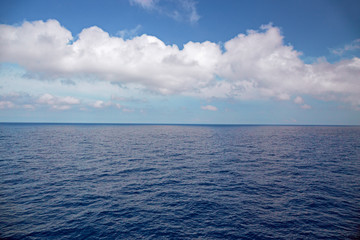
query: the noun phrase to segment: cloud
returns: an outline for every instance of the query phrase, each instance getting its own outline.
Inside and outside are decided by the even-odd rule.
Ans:
[[[298,96],[294,99],[294,103],[299,104],[303,104],[304,102],[304,100],[299,96]]]
[[[106,108],[112,107],[118,109],[120,109],[124,112],[134,112],[135,110],[118,103],[118,99],[113,99],[108,101],[98,100],[94,101],[84,100],[81,101],[77,98],[70,96],[60,97],[62,96],[57,96],[47,93],[39,95],[31,95],[24,93],[19,92],[16,92],[5,95],[0,95],[0,109],[15,109],[36,110],[44,108],[48,108],[54,110],[63,110],[76,109],[84,111],[85,110],[89,110],[88,107],[99,110]]]
[[[15,106],[14,103],[13,103],[10,101],[0,101],[0,109],[6,109],[13,108]]]
[[[303,109],[310,109],[313,107],[309,106],[311,105],[305,104],[305,102],[302,97],[298,96],[294,99],[294,103],[299,104],[297,105],[301,105],[300,107]]]
[[[118,36],[120,36],[120,38],[125,39],[131,39],[136,36],[137,36],[139,32],[142,27],[141,25],[137,25],[135,28],[128,30],[129,29],[122,30],[117,33]]]
[[[188,0],[184,0],[180,1],[183,11],[184,9],[185,14],[185,18],[189,20],[192,23],[197,23],[200,18],[200,17],[197,12],[196,8],[196,4],[194,1]]]
[[[138,5],[146,9],[151,9],[155,7],[158,1],[159,0],[130,0],[130,4],[133,5]]]
[[[69,31],[54,20],[26,22],[19,26],[0,25],[0,61],[20,64],[30,72],[42,75],[48,80],[61,78],[76,84],[78,79],[96,79],[118,84],[125,88],[131,86],[138,91],[145,91],[157,94],[169,95],[173,94],[206,98],[255,99],[264,98],[272,98],[282,100],[291,100],[292,96],[309,95],[322,99],[340,100],[349,103],[355,107],[360,106],[360,59],[356,57],[332,63],[322,59],[312,64],[305,64],[300,58],[301,52],[295,50],[293,46],[284,44],[280,29],[269,24],[261,26],[259,30],[249,30],[225,42],[223,50],[219,44],[207,41],[186,43],[181,50],[175,45],[167,45],[157,37],[144,34],[127,40],[109,34],[96,26],[84,29],[75,40]],[[52,105],[70,105],[77,99],[63,99],[61,104],[59,99],[46,96],[42,101],[58,101]]]
[[[181,51],[176,45],[166,45],[160,40],[154,36],[144,35],[126,41],[118,37],[112,37],[97,26],[85,29],[79,34],[78,40],[71,43],[72,38],[70,33],[55,20],[50,20],[46,22],[39,21],[31,23],[26,22],[20,27],[1,25],[0,48],[1,55],[0,60],[4,62],[15,62],[25,67],[30,71],[45,74],[49,77],[61,77],[70,78],[76,76],[96,76],[101,79],[115,82],[140,84],[155,92],[167,94],[198,88],[212,80],[217,60],[221,54],[219,46],[212,42],[196,43],[188,42]],[[47,40],[44,45],[42,41],[45,35]]]
[[[80,104],[80,100],[76,98],[70,96],[62,97],[56,97],[50,94],[46,93],[47,94],[44,94],[37,99],[37,103],[51,106],[52,109],[61,110],[66,110],[71,108],[71,104],[72,105]]]
[[[360,49],[360,39],[357,39],[351,42],[351,43],[346,45],[342,48],[340,48],[332,50],[332,54],[333,53],[337,55],[342,55],[346,53],[347,52],[355,51]]]
[[[196,23],[200,18],[197,12],[196,3],[192,0],[136,0],[129,0],[131,5],[136,5],[148,10],[156,11],[159,14],[167,16],[175,20],[180,21],[186,21],[192,23]]]
[[[62,97],[55,97],[48,93],[43,95],[38,99],[38,103],[46,104],[50,105],[63,104],[73,105],[74,104],[79,104],[80,102],[80,100],[76,98],[70,96]]]
[[[24,93],[20,93],[12,92],[11,93],[0,95],[0,109],[24,109],[31,110],[35,108],[32,104],[34,99],[29,95]]]
[[[300,107],[303,109],[311,109],[311,106],[306,104],[305,104]]]
[[[112,103],[110,102],[105,102],[101,100],[98,100],[93,103],[89,105],[95,108],[104,108],[112,105]]]
[[[34,110],[36,108],[32,105],[30,104],[26,104],[22,106],[24,109]]]
[[[207,105],[205,106],[201,106],[201,109],[206,110],[213,111],[217,111],[218,110],[217,107],[211,105]]]
[[[124,112],[133,112],[136,110],[128,108],[120,104],[113,101],[106,101],[98,100],[90,104],[89,105],[89,106],[94,108],[101,109],[111,107],[118,109],[120,109]]]
[[[132,109],[127,108],[123,108],[122,111],[125,112],[129,112],[127,113],[134,112],[134,110]]]
[[[63,97],[58,97],[47,93],[40,96],[36,96],[30,95],[26,93],[20,93],[12,93],[5,95],[0,95],[0,109],[11,108],[19,109],[34,110],[39,107],[48,106],[52,109],[59,110],[66,110],[71,108],[71,106],[78,105],[80,104],[80,100],[74,97],[69,96]]]
[[[144,103],[148,102],[148,100],[144,98],[139,98],[129,97],[125,97],[116,95],[112,95],[111,98],[111,100],[116,101],[127,102],[140,103]]]

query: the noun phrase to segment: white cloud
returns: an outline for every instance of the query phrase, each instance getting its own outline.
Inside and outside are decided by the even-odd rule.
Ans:
[[[71,48],[68,44],[72,37],[71,33],[60,25],[56,20],[49,20],[45,22],[41,21],[29,22],[24,22],[21,26],[17,27],[6,25],[0,25],[0,44],[1,42],[0,51],[1,53],[0,60],[4,62],[14,62],[24,66],[30,70],[35,71],[43,71],[44,69],[48,69],[52,71],[61,67],[59,70],[63,71],[65,66],[61,63],[67,60],[68,55],[72,52]],[[34,60],[38,61],[40,62],[34,62]]]
[[[131,39],[136,36],[137,36],[142,26],[140,25],[138,25],[134,28],[129,30],[127,29],[119,31],[117,34],[120,38],[125,39]]]
[[[298,96],[294,99],[294,103],[299,104],[303,104],[304,102],[304,100],[299,96]]]
[[[10,101],[0,101],[0,109],[14,108],[13,107],[15,106],[14,103],[13,103]]]
[[[38,98],[37,103],[46,105],[50,105],[52,109],[61,110],[66,110],[71,108],[71,104],[72,105],[80,104],[80,100],[76,98],[70,96],[62,97],[56,97],[50,94],[46,93],[47,94],[44,94]]]
[[[298,96],[294,99],[294,103],[299,104],[297,105],[301,105],[300,107],[303,109],[310,109],[313,107],[309,106],[311,105],[305,104],[305,102],[302,97]]]
[[[287,100],[291,99],[290,98],[289,94],[285,93],[280,93],[276,96],[278,100],[283,100],[283,101]]]
[[[13,27],[5,25],[0,25],[0,32],[4,33],[0,36],[0,52],[4,53],[0,57],[1,61],[16,62],[31,71],[38,72],[54,77],[64,76],[63,77],[95,75],[104,80],[126,83],[136,83],[141,84],[154,91],[166,94],[199,88],[212,80],[217,60],[221,54],[218,44],[208,42],[200,43],[188,42],[181,51],[176,45],[166,45],[156,37],[144,35],[126,41],[118,37],[110,37],[109,34],[97,27],[85,28],[79,35],[78,40],[70,44],[69,32],[65,29],[55,20],[44,22],[25,23],[19,27]],[[42,47],[42,39],[45,34],[48,40],[47,44],[51,42],[53,46]]]
[[[89,105],[95,108],[102,108],[107,107],[113,104],[110,102],[105,102],[101,100],[98,100],[93,103]]]
[[[122,111],[127,112],[133,111],[133,110],[126,108],[122,105],[118,103],[111,101],[107,101],[107,102],[100,100],[98,100],[88,105],[91,106],[91,107],[100,109],[110,107],[114,107],[118,109],[122,109]]]
[[[137,5],[145,9],[149,10],[153,10],[162,15],[164,15],[174,19],[178,21],[186,21],[192,23],[196,23],[200,18],[197,12],[196,6],[196,2],[192,0],[129,0],[131,5]],[[167,4],[161,4],[165,2]]]
[[[211,105],[207,105],[205,106],[201,106],[201,109],[206,110],[213,111],[217,111],[218,110],[217,107]]]
[[[134,112],[134,110],[133,109],[123,108],[122,111],[125,112]]]
[[[30,104],[25,104],[22,106],[24,109],[33,110],[36,108],[32,105]]]
[[[59,110],[67,110],[71,108],[71,106],[69,105],[54,105],[53,104],[52,109]]]
[[[134,112],[135,110],[124,105],[118,103],[119,99],[122,99],[126,101],[134,101],[133,99],[121,98],[114,97],[109,101],[98,100],[94,101],[87,99],[80,100],[77,98],[70,96],[63,97],[57,96],[47,93],[40,95],[31,95],[24,93],[18,92],[14,92],[6,95],[0,95],[0,109],[17,109],[34,110],[38,110],[45,107],[54,110],[60,110],[77,109],[83,111],[87,111],[90,107],[94,109],[100,109],[112,107],[118,109],[122,110],[124,112]]]
[[[158,38],[146,34],[126,40],[120,37],[111,36],[98,27],[84,28],[75,41],[69,31],[54,20],[25,22],[20,26],[0,25],[0,61],[17,63],[34,73],[41,74],[50,79],[63,78],[78,84],[78,79],[91,78],[120,84],[124,87],[130,87],[139,92],[144,91],[166,94],[180,94],[206,98],[224,98],[247,99],[270,98],[289,100],[298,95],[311,95],[319,98],[345,101],[356,107],[360,105],[360,59],[356,57],[332,63],[322,59],[312,64],[306,64],[298,57],[302,54],[289,45],[285,45],[279,28],[269,25],[262,26],[258,31],[250,30],[245,34],[240,34],[224,43],[223,53],[219,44],[210,42],[187,42],[181,51],[176,45],[167,45]],[[79,100],[71,97],[59,98],[43,95],[39,101],[50,102],[54,105],[69,106],[79,103]],[[62,88],[73,88],[73,85],[67,85]],[[84,91],[79,86],[78,91]]]
[[[74,105],[72,104],[79,104],[80,102],[80,100],[76,98],[69,96],[62,98],[59,100],[60,102],[61,103]]]
[[[311,109],[311,106],[307,104],[305,104],[300,107],[303,109]]]
[[[29,95],[21,93],[11,92],[10,93],[2,95],[0,95],[0,109],[8,109],[17,108],[32,109],[32,107],[25,105],[30,101],[31,97]]]
[[[185,12],[186,18],[192,23],[196,23],[200,18],[200,17],[197,12],[196,7],[196,3],[194,1],[188,0],[181,0],[180,2]]]
[[[130,0],[130,4],[134,5],[138,5],[144,8],[149,9],[154,8],[156,5],[158,1],[159,0]]]
[[[0,109],[9,108],[23,109],[30,110],[34,110],[39,107],[43,106],[47,106],[52,109],[61,110],[66,110],[71,108],[71,106],[78,105],[80,104],[80,100],[76,98],[68,96],[64,97],[58,97],[47,93],[40,96],[36,96],[21,92],[15,92],[5,95],[0,95]]]
[[[357,39],[353,41],[349,44],[346,44],[343,48],[339,48],[331,51],[333,52],[333,53],[337,55],[342,55],[347,52],[352,51],[354,51],[360,49],[360,39]]]
[[[80,100],[76,98],[70,96],[62,97],[56,97],[50,94],[47,93],[38,98],[38,103],[39,103],[51,105],[55,105],[64,104],[68,105],[79,104],[80,102]]]
[[[50,94],[46,94],[42,95],[38,100],[38,103],[46,104],[50,105],[55,104],[55,97],[54,97]]]

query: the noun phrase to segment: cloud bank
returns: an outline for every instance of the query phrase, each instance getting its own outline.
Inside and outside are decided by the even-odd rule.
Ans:
[[[0,61],[16,63],[24,67],[27,71],[41,75],[48,79],[61,78],[71,79],[82,78],[95,78],[121,84],[125,86],[131,84],[139,85],[147,91],[165,95],[178,94],[206,98],[222,98],[245,99],[272,98],[280,100],[290,100],[299,97],[295,102],[301,105],[300,95],[311,95],[324,100],[338,100],[350,103],[356,108],[360,107],[360,59],[355,57],[334,63],[330,63],[325,60],[320,60],[312,64],[305,64],[300,58],[301,52],[295,50],[292,46],[284,44],[282,35],[279,28],[269,25],[262,26],[259,30],[250,30],[225,42],[223,48],[219,44],[207,41],[203,42],[187,42],[182,49],[175,45],[167,45],[157,37],[144,34],[130,39],[112,36],[96,26],[84,29],[75,39],[72,33],[55,20],[44,21],[24,22],[21,26],[0,25]],[[75,99],[68,99],[66,106],[70,106],[70,102]],[[1,106],[5,107],[9,104],[4,102]]]
[[[72,109],[84,111],[95,109],[111,108],[123,111],[124,112],[133,112],[133,109],[123,104],[130,100],[123,98],[117,98],[115,97],[108,101],[96,100],[89,101],[89,100],[85,101],[71,96],[57,96],[47,93],[40,95],[33,95],[25,93],[8,93],[10,94],[0,95],[0,109],[18,109],[33,110],[43,108],[58,111],[68,110]]]

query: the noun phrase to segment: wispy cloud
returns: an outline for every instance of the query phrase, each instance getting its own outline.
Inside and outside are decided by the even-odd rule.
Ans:
[[[14,108],[13,107],[15,106],[13,102],[9,101],[0,101],[0,109]]]
[[[111,36],[98,27],[85,28],[74,41],[72,34],[55,20],[25,22],[19,26],[0,25],[0,62],[16,62],[29,71],[46,75],[48,79],[62,78],[78,84],[77,79],[82,76],[97,78],[97,82],[118,83],[123,87],[136,86],[137,91],[144,91],[166,95],[173,94],[206,98],[256,99],[263,98],[271,98],[289,101],[295,96],[312,95],[319,98],[337,100],[348,102],[355,106],[360,106],[360,59],[356,57],[331,63],[324,60],[306,65],[300,58],[301,52],[295,50],[292,46],[284,44],[279,28],[267,24],[258,30],[250,30],[246,33],[240,34],[225,42],[223,50],[219,44],[207,41],[203,42],[188,42],[181,50],[175,45],[167,45],[157,37],[144,34],[126,41],[120,37]],[[54,106],[72,106],[71,102],[77,103],[75,99],[43,96],[44,103],[53,101]],[[301,97],[293,101],[307,109]],[[10,98],[1,100],[13,102]],[[4,107],[11,106],[3,102]],[[72,87],[65,83],[64,87]]]
[[[357,39],[351,42],[351,43],[346,45],[342,48],[340,48],[332,50],[333,53],[337,55],[341,55],[340,56],[348,52],[355,51],[355,50],[359,50],[360,48],[360,39]]]
[[[130,4],[134,5],[138,5],[146,9],[152,9],[156,7],[157,3],[160,0],[129,0],[130,2]]]
[[[302,107],[300,108],[305,109],[310,109],[313,107],[309,106],[311,105],[305,104],[300,106]]]
[[[167,16],[174,19],[178,21],[186,21],[192,23],[196,23],[200,18],[197,12],[196,6],[196,2],[192,0],[129,0],[131,5],[139,6],[147,10],[154,11],[159,14]]]
[[[123,39],[131,39],[139,34],[139,32],[142,27],[141,25],[138,25],[134,28],[129,30],[127,29],[122,30],[117,33],[117,35],[121,37]]]
[[[207,105],[205,106],[201,106],[201,109],[206,110],[212,111],[216,111],[219,109],[216,107],[211,105]]]

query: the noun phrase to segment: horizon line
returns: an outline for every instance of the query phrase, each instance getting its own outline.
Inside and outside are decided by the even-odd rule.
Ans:
[[[0,124],[29,124],[60,125],[162,125],[164,126],[169,125],[198,126],[340,126],[345,126],[352,127],[350,126],[360,127],[360,124],[311,124],[289,123],[146,123],[136,122],[132,123],[122,122],[124,123],[116,122],[61,122],[1,122],[0,120]]]

